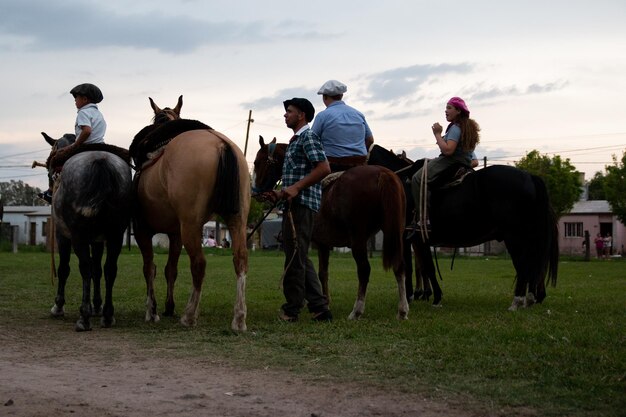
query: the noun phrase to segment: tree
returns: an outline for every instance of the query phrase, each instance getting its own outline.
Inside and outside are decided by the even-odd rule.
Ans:
[[[606,200],[606,194],[604,189],[605,187],[605,176],[600,172],[596,172],[594,176],[588,183],[588,200]]]
[[[20,180],[18,181],[12,180],[9,182],[0,182],[0,195],[2,195],[2,199],[5,206],[15,206],[22,205],[29,206],[33,205],[38,206],[42,206],[47,204],[38,198],[37,199],[37,194],[41,192],[41,189],[37,187],[32,187]]]
[[[606,166],[607,173],[605,177],[604,190],[606,197],[612,208],[613,212],[623,224],[626,224],[626,151],[623,152],[621,162],[618,162],[617,157],[613,155],[613,166]]]
[[[533,150],[524,156],[520,161],[515,164],[518,168],[540,177],[544,180],[549,194],[552,206],[557,216],[560,217],[571,210],[574,204],[580,197],[582,185],[580,175],[567,159],[564,162],[559,155],[555,155],[552,159],[546,155],[540,155],[538,150]]]

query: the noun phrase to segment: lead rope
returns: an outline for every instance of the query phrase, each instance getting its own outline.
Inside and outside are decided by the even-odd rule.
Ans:
[[[420,217],[419,221],[421,225],[420,230],[422,241],[426,243],[429,238],[429,234],[427,228],[427,223],[428,215],[427,211],[428,207],[428,201],[427,197],[428,187],[428,159],[424,159],[424,164],[422,169],[420,187],[420,198],[419,202],[421,210],[420,211]]]
[[[296,255],[298,251],[298,245],[295,226],[292,213],[288,204],[287,207],[287,214],[292,233],[292,237],[294,249],[292,256],[288,263],[284,269],[280,279],[279,285],[279,289],[283,289],[284,278]]]

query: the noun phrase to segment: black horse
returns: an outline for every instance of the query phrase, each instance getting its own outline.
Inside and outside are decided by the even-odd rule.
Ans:
[[[544,182],[538,177],[513,167],[494,165],[469,174],[457,185],[443,189],[436,186],[431,189],[429,216],[432,228],[426,243],[418,238],[418,258],[423,274],[428,277],[433,287],[435,306],[441,303],[442,292],[435,275],[435,270],[429,246],[463,247],[472,246],[492,240],[504,241],[516,271],[516,283],[513,301],[510,310],[523,306],[529,306],[536,302],[542,302],[546,295],[545,282],[551,281],[552,285],[556,285],[559,253],[557,219],[552,209]],[[376,144],[371,149],[368,164],[381,165],[395,171],[403,180],[407,194],[407,202],[412,203],[413,199],[410,187],[410,179],[417,170],[423,166],[425,160],[420,160],[412,164]],[[408,274],[407,294],[412,293],[412,283]]]
[[[52,201],[52,216],[54,223],[56,240],[59,252],[58,287],[54,305],[50,311],[53,316],[64,316],[65,287],[70,271],[69,261],[72,249],[78,257],[83,289],[80,317],[74,326],[77,331],[91,330],[90,316],[102,313],[101,324],[104,328],[114,325],[114,309],[112,301],[112,290],[117,274],[117,260],[122,248],[124,232],[129,223],[132,201],[132,182],[129,162],[115,153],[125,154],[122,149],[108,145],[101,144],[94,149],[111,149],[116,151],[94,150],[67,155],[68,159],[64,161],[62,174],[55,185]],[[54,148],[47,164],[52,171],[61,162],[54,157],[55,151],[73,143],[74,135],[65,135],[62,139],[54,140],[42,132],[47,142]],[[100,286],[102,271],[101,264],[105,243],[107,252],[104,270],[106,291],[103,310]],[[91,285],[92,281],[94,286],[93,305],[90,301]],[[90,145],[83,145],[82,149],[89,149]]]

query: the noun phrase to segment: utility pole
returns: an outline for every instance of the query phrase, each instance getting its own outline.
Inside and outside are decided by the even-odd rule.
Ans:
[[[249,137],[250,126],[254,121],[251,116],[252,114],[252,110],[249,110],[249,115],[248,119],[246,136],[245,143],[244,152],[244,156],[248,155],[247,154],[248,141]]]

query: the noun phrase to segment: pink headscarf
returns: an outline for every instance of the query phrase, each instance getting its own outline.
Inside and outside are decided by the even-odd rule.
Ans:
[[[464,100],[459,97],[452,97],[448,102],[447,104],[449,104],[453,106],[462,111],[466,112],[469,116],[470,112]]]

